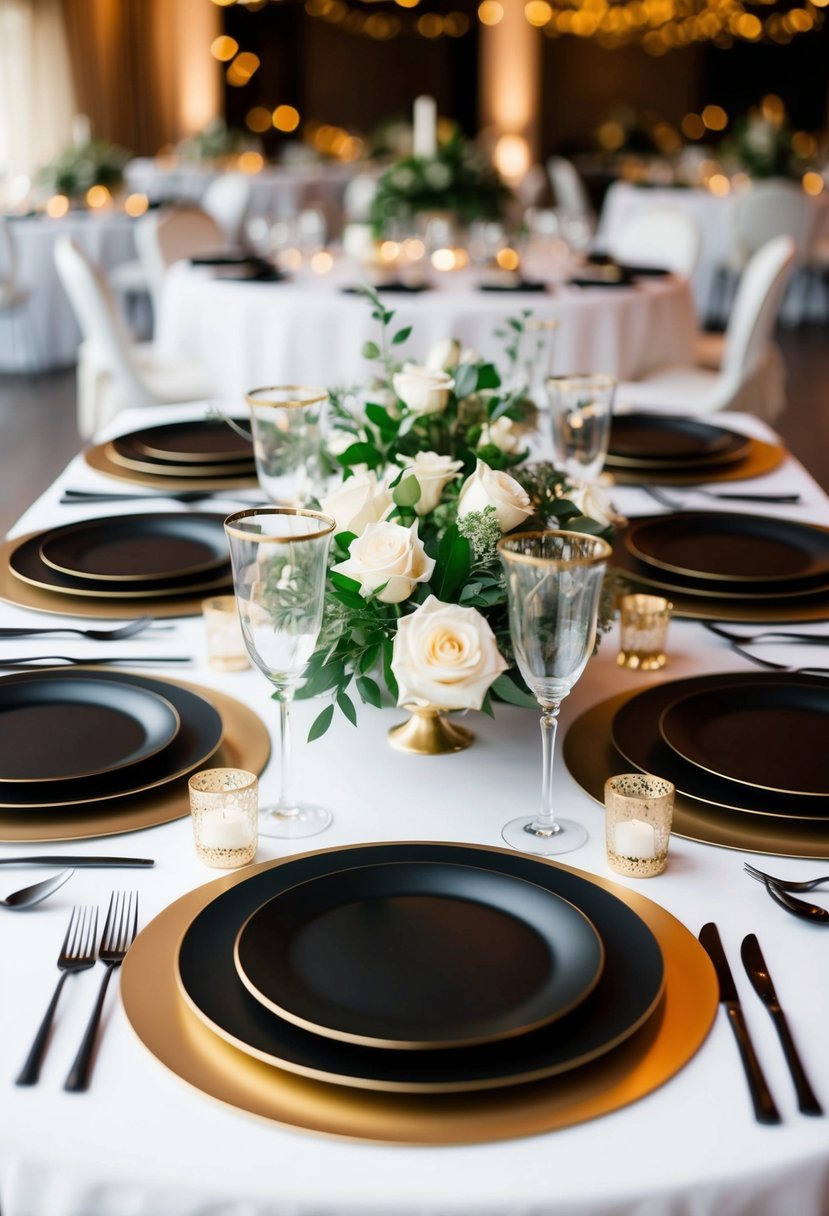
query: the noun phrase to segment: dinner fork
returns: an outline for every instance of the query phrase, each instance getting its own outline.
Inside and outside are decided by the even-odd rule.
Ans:
[[[70,634],[97,641],[122,640],[136,635],[153,626],[153,632],[168,631],[175,627],[168,625],[155,625],[153,618],[149,616],[143,616],[112,629],[82,629],[61,625],[46,627],[0,627],[0,640],[56,634]]]
[[[707,621],[703,623],[709,631],[731,642],[735,642],[743,646],[758,644],[780,642],[796,642],[808,645],[829,646],[829,635],[811,634],[784,631],[768,630],[749,636],[737,636],[724,629],[716,622]]]
[[[829,676],[829,668],[813,666],[795,667],[761,658],[746,651],[742,645],[733,640],[730,647],[744,658],[757,665],[770,670],[791,674],[810,674],[818,676]]]
[[[27,670],[39,670],[51,665],[74,666],[94,666],[116,664],[134,665],[145,664],[177,664],[193,662],[191,656],[165,656],[125,655],[114,656],[108,655],[98,656],[34,655],[7,657],[0,659],[0,669]]]
[[[96,908],[85,906],[76,906],[72,912],[66,935],[59,954],[57,965],[61,972],[59,980],[23,1067],[16,1080],[17,1086],[31,1086],[37,1082],[46,1048],[50,1030],[62,988],[68,974],[93,967],[96,960],[96,948],[98,913]]]
[[[88,1088],[91,1074],[94,1045],[109,982],[115,969],[120,966],[137,932],[138,892],[113,891],[110,901],[102,936],[99,958],[107,967],[95,1006],[77,1055],[64,1085],[65,1090],[71,1092],[82,1092]]]
[[[829,911],[821,906],[804,901],[786,893],[774,885],[767,879],[763,879],[766,890],[772,900],[792,915],[809,923],[825,925],[829,924]]]
[[[777,504],[795,504],[801,501],[800,495],[795,493],[782,494],[772,494],[737,492],[730,492],[726,493],[711,491],[698,486],[689,486],[684,487],[692,493],[717,500]],[[662,505],[672,509],[684,509],[686,504],[665,491],[663,487],[657,485],[642,483],[640,487],[651,497]]]
[[[823,884],[829,882],[829,876],[823,876],[815,879],[799,881],[781,879],[762,871],[748,863],[744,863],[744,870],[752,877],[762,882],[766,879],[779,889],[788,892],[804,892],[816,889]]]

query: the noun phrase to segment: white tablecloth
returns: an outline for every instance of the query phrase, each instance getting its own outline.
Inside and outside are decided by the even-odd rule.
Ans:
[[[156,340],[165,352],[196,357],[207,369],[219,397],[235,398],[256,385],[279,383],[350,384],[364,381],[370,370],[361,353],[366,340],[378,341],[378,327],[364,298],[344,293],[342,287],[362,282],[359,271],[340,265],[326,278],[301,275],[293,282],[270,283],[230,282],[213,279],[208,271],[180,263],[170,269],[165,281]],[[420,361],[435,342],[452,336],[482,354],[503,349],[494,332],[507,319],[528,310],[538,319],[556,318],[561,324],[553,339],[553,371],[558,372],[604,371],[629,380],[666,363],[688,363],[692,358],[694,335],[693,305],[687,283],[679,279],[642,281],[628,289],[582,288],[558,284],[551,293],[477,291],[472,275],[460,272],[436,279],[434,289],[417,294],[383,294],[384,304],[395,313],[392,330],[413,325],[411,340],[396,350],[400,357]]]
[[[701,1051],[673,1080],[638,1103],[592,1123],[533,1138],[470,1147],[412,1148],[333,1141],[258,1121],[213,1103],[178,1080],[149,1056],[132,1031],[112,985],[92,1086],[88,1095],[66,1095],[61,1087],[94,999],[102,969],[75,977],[66,985],[41,1082],[28,1090],[11,1085],[53,989],[57,953],[73,903],[105,903],[112,886],[139,886],[143,923],[181,894],[215,876],[195,860],[190,825],[184,820],[138,834],[74,845],[78,851],[153,856],[158,862],[152,871],[79,871],[57,895],[32,913],[0,916],[3,986],[0,1026],[4,1094],[0,1109],[0,1208],[4,1216],[427,1216],[787,1216],[824,1216],[829,1210],[829,1143],[826,1120],[801,1117],[773,1028],[739,965],[739,943],[746,932],[757,932],[818,1095],[829,1108],[829,1054],[825,1047],[829,981],[823,931],[794,920],[773,905],[760,886],[741,873],[745,855],[674,838],[667,874],[653,881],[618,880],[661,904],[696,933],[706,920],[719,923],[752,1035],[785,1121],[777,1128],[755,1123],[732,1034],[721,1011]],[[541,754],[533,712],[498,706],[496,720],[473,714],[476,745],[456,757],[422,758],[401,755],[387,747],[386,732],[402,713],[362,707],[358,731],[341,720],[313,746],[300,743],[319,706],[299,703],[295,712],[299,789],[334,810],[334,826],[308,842],[262,841],[260,861],[310,849],[378,839],[436,839],[500,844],[500,826],[509,815],[536,804]],[[748,667],[698,624],[675,620],[670,629],[670,666],[652,677],[623,671],[615,666],[616,635],[608,636],[563,709],[563,732],[581,710],[617,691],[693,674]],[[125,653],[188,652],[196,656],[191,677],[226,690],[268,717],[276,712],[265,679],[256,671],[218,676],[203,667],[201,623],[187,619],[170,634],[131,641]],[[563,861],[605,876],[602,811],[580,790],[559,761],[555,781],[557,806],[589,827],[589,843]],[[829,501],[796,463],[790,460],[756,486],[798,489],[804,503],[778,512],[829,524]],[[58,506],[54,487],[23,517],[15,531],[81,518],[95,512]],[[793,878],[820,873],[822,863],[748,858]],[[91,487],[111,484],[75,460],[59,484]],[[653,510],[640,490],[619,491],[619,504],[630,513]],[[28,871],[3,871],[2,893],[24,886]],[[2,624],[27,623],[32,614],[3,606]],[[768,434],[756,419],[722,418],[757,435]],[[92,644],[64,641],[66,653],[94,653]],[[124,415],[118,429],[141,425],[143,414]]]
[[[41,371],[70,366],[75,362],[80,334],[71,306],[58,276],[54,260],[54,248],[59,235],[68,234],[77,240],[92,258],[107,272],[117,264],[135,257],[133,226],[135,221],[122,212],[75,211],[60,219],[36,216],[11,220],[12,236],[17,248],[20,285],[30,293],[29,309],[37,352],[37,365],[32,366],[32,354],[26,333],[21,333],[22,318],[0,313],[0,372]]]

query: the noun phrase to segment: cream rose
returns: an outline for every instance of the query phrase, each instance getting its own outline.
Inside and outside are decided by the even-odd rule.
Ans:
[[[605,488],[595,482],[587,482],[576,486],[565,492],[565,496],[586,516],[590,517],[603,526],[607,526],[619,518],[608,493]]]
[[[432,595],[416,611],[400,619],[394,643],[391,666],[399,687],[398,704],[425,704],[441,709],[480,709],[487,691],[493,681],[508,665],[498,650],[494,635],[485,618],[474,608],[444,603]]]
[[[503,415],[493,423],[485,425],[482,430],[479,446],[490,444],[495,446],[505,453],[513,453],[519,450],[521,446],[521,438],[517,433],[511,420]]]
[[[362,471],[349,478],[331,494],[321,499],[321,508],[324,513],[334,518],[338,532],[354,532],[358,537],[368,524],[379,522],[385,518],[394,506],[391,492],[385,484],[379,483],[374,472]]]
[[[429,351],[425,363],[425,367],[434,370],[443,370],[452,369],[458,366],[461,353],[461,343],[456,339],[444,339],[432,345]]]
[[[333,566],[333,570],[361,583],[361,595],[366,598],[379,588],[383,587],[377,598],[383,603],[399,603],[409,596],[417,583],[428,581],[434,569],[435,561],[427,556],[418,534],[417,521],[408,528],[390,521],[368,523],[361,535],[350,544],[348,559]]]
[[[443,490],[448,483],[456,477],[463,465],[461,460],[456,461],[447,456],[428,451],[418,453],[414,458],[406,457],[407,463],[403,468],[415,476],[420,486],[421,495],[414,509],[419,516],[432,512],[438,504]]]
[[[433,413],[442,413],[446,408],[450,391],[454,386],[454,379],[443,371],[421,366],[411,363],[405,363],[402,371],[393,375],[393,388],[402,402],[415,414],[426,415]]]
[[[458,505],[458,518],[463,518],[472,512],[482,512],[488,507],[494,507],[502,533],[510,532],[533,513],[529,497],[517,481],[506,473],[493,470],[482,461],[478,460],[476,470],[466,481],[461,490]]]

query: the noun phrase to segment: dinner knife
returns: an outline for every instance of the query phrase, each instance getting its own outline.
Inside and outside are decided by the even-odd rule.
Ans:
[[[105,856],[89,856],[39,855],[20,857],[16,856],[0,858],[0,865],[11,865],[24,864],[29,865],[70,866],[78,868],[152,867],[155,863],[154,859],[131,857]]]
[[[699,940],[714,965],[719,985],[719,1000],[724,1006],[739,1049],[745,1073],[747,1078],[757,1121],[766,1124],[776,1124],[782,1121],[750,1039],[731,970],[725,955],[717,926],[713,923],[707,923],[700,931]]]
[[[778,1034],[785,1057],[796,1089],[799,1110],[806,1115],[823,1115],[823,1110],[811,1087],[790,1032],[788,1024],[780,1004],[756,935],[751,933],[743,939],[741,946],[741,956],[745,969],[754,989],[769,1012]]]

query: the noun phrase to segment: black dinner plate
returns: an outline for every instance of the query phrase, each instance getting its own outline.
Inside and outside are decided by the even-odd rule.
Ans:
[[[721,454],[738,438],[742,442],[741,446],[748,447],[749,440],[725,429],[690,417],[640,413],[619,414],[612,417],[607,461],[655,462],[660,464],[664,461],[677,462],[681,464],[708,460]]]
[[[243,927],[235,944],[236,966],[243,983],[259,1002],[290,1022],[330,1038],[382,1048],[423,1049],[468,1046],[521,1034],[560,1018],[586,998],[599,979],[604,951],[595,929],[576,907],[541,887],[510,876],[465,866],[399,862],[349,869],[307,880],[274,897],[256,911]]]
[[[198,581],[226,568],[228,557],[227,541],[217,516],[152,512],[145,514],[123,515],[93,519],[54,529],[42,534],[40,552],[43,562],[54,570],[74,578],[107,583],[159,583],[171,578]]]
[[[763,589],[770,584],[785,584],[788,590],[799,584],[807,588],[809,581],[829,579],[829,529],[788,520],[755,515],[709,511],[676,511],[669,514],[637,520],[628,526],[623,543],[634,558],[649,567],[683,577]]]
[[[789,684],[755,682],[748,688],[738,685],[694,693],[678,700],[660,715],[659,731],[670,748],[686,761],[719,777],[779,793],[829,798],[829,767],[825,753],[829,739],[829,683],[821,687],[798,683],[795,676]]]
[[[102,683],[94,678],[80,678],[68,683],[45,672],[27,673],[28,679],[18,683],[0,681],[0,784],[20,782],[40,786],[44,782],[88,778],[124,769],[148,759],[170,744],[179,729],[180,717],[168,699],[151,690],[117,682]]]
[[[242,251],[234,253],[228,252],[217,252],[190,256],[189,261],[192,266],[215,266],[219,267],[226,266],[241,266],[245,265],[270,266],[270,264],[257,255]]]
[[[414,294],[431,290],[430,285],[423,283],[416,283],[410,284],[399,281],[390,281],[385,283],[371,285],[374,291],[385,293]],[[344,294],[363,294],[363,288],[356,286],[346,286],[340,289]]]
[[[178,478],[199,478],[240,477],[248,475],[254,468],[253,456],[236,457],[226,462],[209,461],[201,464],[193,462],[176,463],[168,458],[160,458],[149,455],[132,455],[129,450],[130,445],[122,443],[118,438],[105,445],[105,453],[112,462],[119,466],[130,470],[155,476],[166,476]]]
[[[771,685],[783,688],[801,685],[826,689],[826,681],[818,677],[780,673],[743,673],[725,672],[661,683],[636,694],[618,710],[613,719],[611,734],[613,745],[624,759],[636,768],[670,780],[680,792],[707,804],[732,810],[798,819],[826,820],[829,816],[829,798],[780,793],[718,776],[686,761],[665,743],[660,733],[660,717],[672,705],[685,696],[732,687],[744,688],[748,697],[754,689]],[[744,741],[747,752],[753,752],[752,740]]]
[[[127,768],[75,780],[53,780],[26,784],[0,783],[0,808],[30,814],[49,808],[68,807],[120,798],[165,784],[198,768],[215,752],[221,742],[223,731],[221,716],[210,702],[195,692],[162,680],[125,671],[108,671],[77,667],[69,669],[55,669],[45,673],[28,672],[5,676],[0,682],[0,701],[19,685],[27,685],[46,674],[57,684],[65,684],[69,691],[76,682],[92,680],[101,687],[128,685],[132,690],[145,690],[168,700],[180,718],[179,729],[170,743],[156,754]]]
[[[253,461],[252,441],[239,434],[222,420],[211,418],[159,425],[140,429],[119,437],[118,442],[121,450],[130,455],[149,457],[172,463],[183,462],[201,464]],[[248,425],[248,419],[234,418],[235,423],[244,428]]]
[[[579,874],[531,857],[480,852],[472,846],[409,843],[308,855],[254,876],[216,897],[194,920],[182,939],[178,961],[180,989],[191,1008],[214,1032],[244,1052],[286,1070],[333,1083],[375,1090],[429,1092],[501,1087],[566,1071],[608,1052],[635,1032],[657,1008],[663,990],[664,967],[658,943],[643,921],[613,894]],[[592,922],[605,947],[605,965],[594,991],[575,1011],[555,1023],[516,1037],[475,1047],[449,1048],[439,1051],[383,1050],[341,1042],[301,1029],[264,1008],[245,988],[235,970],[233,951],[239,930],[259,907],[288,888],[312,878],[355,867],[396,862],[461,865],[523,879],[575,904]]]
[[[549,290],[548,283],[531,280],[520,280],[514,283],[484,282],[478,283],[478,290],[484,292],[491,292],[544,293]]]

